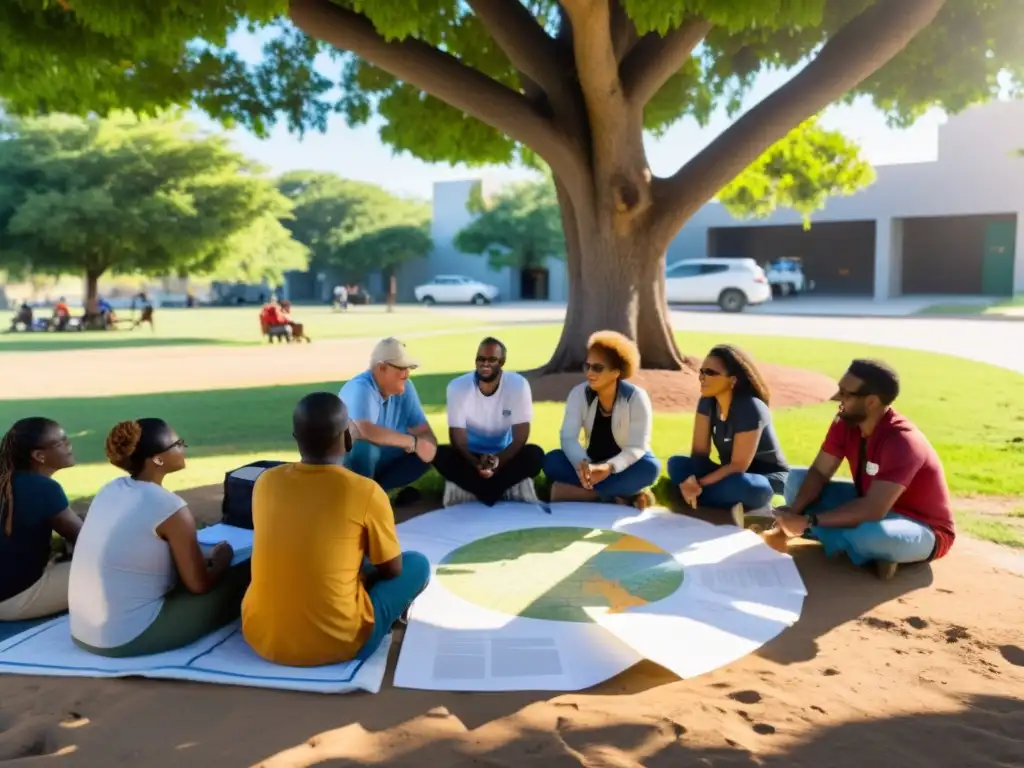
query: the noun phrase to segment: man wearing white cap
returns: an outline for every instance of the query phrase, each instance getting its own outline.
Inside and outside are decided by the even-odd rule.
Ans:
[[[388,337],[378,342],[371,354],[370,367],[344,384],[339,393],[349,412],[354,442],[353,450],[344,457],[344,466],[361,475],[373,479],[386,491],[403,489],[398,498],[399,503],[415,500],[415,491],[406,488],[426,472],[436,453],[437,441],[427,420],[413,382],[409,380],[410,371],[418,367],[418,362],[410,356],[404,344],[397,339]]]

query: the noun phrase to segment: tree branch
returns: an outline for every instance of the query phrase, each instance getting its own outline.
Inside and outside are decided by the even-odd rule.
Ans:
[[[642,38],[622,64],[621,75],[627,99],[641,109],[658,91],[672,75],[679,71],[711,29],[712,23],[699,18],[690,18],[664,37],[655,32],[649,33]]]
[[[622,5],[622,0],[611,0],[611,34],[613,46],[617,61],[621,63],[630,52],[640,39],[635,26]]]
[[[563,88],[562,81],[571,66],[571,60],[537,22],[535,17],[517,0],[467,0],[476,16],[516,69],[530,81],[538,85],[549,94],[554,95]]]
[[[764,152],[805,120],[816,114],[851,90],[900,53],[913,38],[933,21],[946,0],[900,0],[900,2],[877,2],[852,20],[826,43],[817,57],[795,76],[747,112],[703,150],[669,178],[654,180],[655,226],[663,236],[672,237],[695,212]]]
[[[364,15],[337,6],[329,0],[290,0],[289,14],[293,22],[308,35],[355,54],[399,79],[482,121],[537,152],[556,172],[571,175],[581,161],[568,138],[525,97],[475,69],[467,66],[454,57],[417,39],[409,38],[399,41],[387,41]]]

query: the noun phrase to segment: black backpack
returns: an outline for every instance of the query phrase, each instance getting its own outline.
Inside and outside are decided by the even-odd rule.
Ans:
[[[270,460],[263,460],[254,462],[226,473],[224,483],[224,490],[222,506],[222,523],[247,530],[253,530],[252,505],[253,490],[256,480],[267,469],[286,463],[282,461]]]

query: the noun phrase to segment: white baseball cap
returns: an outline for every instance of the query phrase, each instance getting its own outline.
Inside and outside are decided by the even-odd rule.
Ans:
[[[397,368],[406,369],[413,369],[419,367],[419,362],[412,358],[409,354],[404,343],[393,337],[388,337],[378,342],[371,353],[370,366],[374,367],[380,364],[387,364]]]

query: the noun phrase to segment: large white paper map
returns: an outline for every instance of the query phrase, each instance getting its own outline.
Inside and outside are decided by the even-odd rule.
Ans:
[[[403,549],[423,552],[435,567],[431,583],[414,604],[394,678],[397,687],[456,691],[581,690],[607,680],[646,657],[685,678],[705,673],[749,654],[799,619],[806,590],[792,559],[769,548],[756,534],[731,526],[717,526],[663,510],[635,511],[619,506],[578,503],[553,504],[549,514],[539,505],[503,502],[490,509],[476,502],[422,515],[397,527]]]

